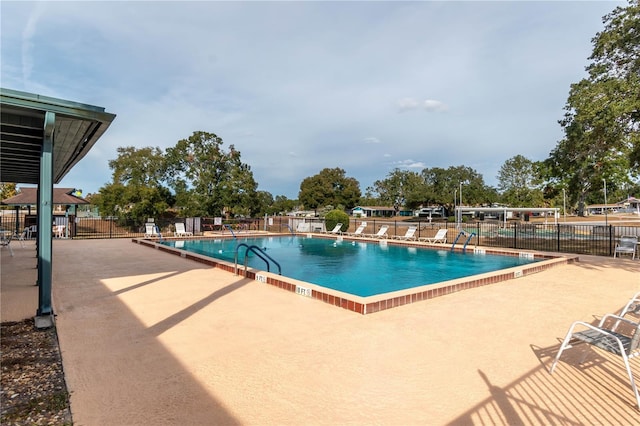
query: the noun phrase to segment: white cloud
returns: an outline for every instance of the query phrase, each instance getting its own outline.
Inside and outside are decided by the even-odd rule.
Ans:
[[[427,99],[423,101],[419,101],[413,98],[403,98],[397,101],[397,105],[400,112],[403,112],[413,110],[417,110],[421,109],[430,112],[443,112],[448,110],[448,106],[442,102],[437,100]]]
[[[363,139],[363,142],[366,144],[379,144],[383,142],[379,139],[380,138],[373,137],[367,137]]]
[[[423,169],[427,167],[427,164],[421,161],[417,161],[410,159],[405,159],[407,160],[402,160],[393,162],[393,165],[398,168],[419,169]]]
[[[366,187],[396,167],[419,168],[477,164],[489,184],[503,162],[519,153],[535,161],[546,158],[562,134],[558,123],[571,84],[581,80],[591,49],[591,38],[602,29],[601,17],[625,2],[54,2],[2,2],[0,64],[3,87],[100,106],[118,117],[86,158],[64,180],[63,185],[94,192],[111,178],[107,162],[116,157],[117,146],[169,146],[199,130],[212,132],[223,138],[225,145],[234,144],[251,167],[261,190],[296,198],[300,181],[326,167],[341,167]]]

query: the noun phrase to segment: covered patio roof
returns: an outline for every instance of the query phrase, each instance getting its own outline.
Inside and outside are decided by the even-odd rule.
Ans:
[[[37,199],[37,259],[39,302],[35,319],[36,327],[43,328],[53,325],[53,311],[51,299],[52,273],[52,229],[54,184],[59,182],[88,152],[109,127],[116,115],[105,112],[104,108],[8,89],[0,88],[0,182],[34,184],[38,184]]]
[[[53,157],[53,183],[59,183],[63,178],[87,153],[107,129],[115,117],[115,114],[107,113],[104,108],[8,89],[0,88],[0,182],[39,184],[40,160],[45,130],[45,115],[50,112],[55,114]]]
[[[17,195],[5,199],[1,201],[1,204],[17,206],[32,205],[37,205],[37,188],[27,187],[22,187]],[[89,204],[89,202],[83,198],[74,195],[75,188],[53,188],[53,205],[70,205]]]

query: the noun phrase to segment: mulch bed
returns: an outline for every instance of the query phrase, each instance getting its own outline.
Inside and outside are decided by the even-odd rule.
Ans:
[[[5,425],[73,425],[69,404],[69,396],[64,378],[62,362],[55,328],[40,330],[35,328],[33,318],[18,322],[5,322],[0,325],[1,370],[0,381],[0,405],[1,409],[0,424]]]

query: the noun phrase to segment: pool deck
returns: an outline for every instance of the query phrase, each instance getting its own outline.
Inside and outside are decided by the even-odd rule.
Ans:
[[[224,425],[323,425],[618,424],[637,424],[640,418],[621,360],[590,349],[584,365],[577,365],[585,347],[568,350],[552,376],[547,370],[569,325],[575,320],[594,322],[599,314],[618,311],[634,293],[640,291],[640,260],[580,256],[580,260],[519,278],[469,289],[364,316],[187,259],[124,240],[54,240],[53,291],[56,321],[75,425],[138,425],[157,424]],[[13,246],[15,257],[1,250],[1,321],[33,317],[38,302],[33,241]],[[640,379],[640,364],[632,359],[634,375]]]

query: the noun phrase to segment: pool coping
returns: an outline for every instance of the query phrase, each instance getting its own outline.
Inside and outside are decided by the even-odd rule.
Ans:
[[[303,297],[311,298],[364,315],[430,299],[453,293],[522,277],[544,271],[550,268],[579,261],[579,255],[542,252],[501,248],[476,246],[466,249],[478,254],[489,254],[524,257],[539,260],[538,262],[465,277],[366,297],[358,296],[257,269],[244,267],[233,263],[161,244],[159,239],[133,238],[132,242],[211,266],[295,293]],[[316,238],[337,239],[375,243],[429,249],[451,249],[448,244],[432,244],[424,242],[386,239],[361,238],[310,233],[296,235]],[[163,238],[163,240],[216,239],[230,239],[234,236],[228,235],[211,235],[182,238]],[[246,233],[240,237],[275,237],[292,235],[280,233]],[[463,247],[454,247],[454,251],[463,252]]]

